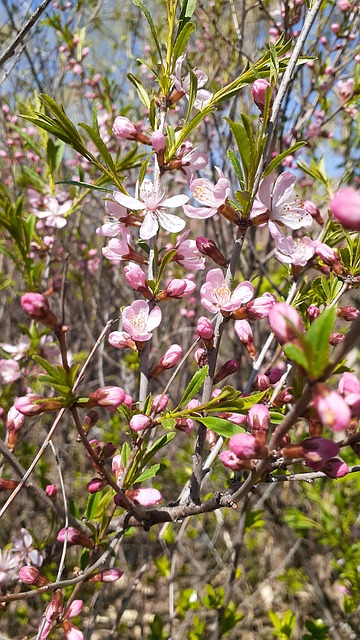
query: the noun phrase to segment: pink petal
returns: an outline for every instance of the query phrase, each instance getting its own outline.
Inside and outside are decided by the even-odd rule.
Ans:
[[[116,201],[123,206],[128,209],[139,210],[145,209],[146,207],[145,203],[130,196],[124,194],[120,192],[113,192],[113,196]]]
[[[174,208],[181,206],[187,203],[189,199],[188,196],[187,196],[183,194],[179,194],[166,199],[161,202],[161,206],[167,207]]]
[[[66,613],[66,618],[72,618],[77,616],[81,612],[83,605],[83,601],[80,599],[75,599],[70,605]]]
[[[162,317],[162,313],[160,308],[159,306],[155,306],[150,313],[148,318],[147,325],[147,330],[150,331],[158,327],[161,322]]]
[[[258,197],[261,202],[266,208],[265,210],[271,208],[271,190],[273,183],[273,175],[269,175],[264,178],[260,185],[257,198]]]
[[[206,219],[214,216],[217,212],[217,208],[205,207],[194,207],[190,205],[183,205],[184,214],[191,218],[198,219]]]
[[[272,208],[279,207],[283,206],[284,204],[292,199],[292,195],[294,190],[294,186],[296,182],[296,176],[288,171],[285,171],[278,177],[274,185],[272,196]]]

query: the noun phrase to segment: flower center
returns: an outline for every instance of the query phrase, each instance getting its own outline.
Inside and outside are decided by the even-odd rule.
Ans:
[[[231,292],[225,281],[220,286],[218,285],[213,289],[212,294],[214,300],[221,306],[227,302],[228,302],[231,296]]]

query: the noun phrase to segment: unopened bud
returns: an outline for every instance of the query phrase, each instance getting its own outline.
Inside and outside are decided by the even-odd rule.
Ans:
[[[345,306],[337,309],[337,313],[338,317],[342,318],[347,321],[351,321],[355,319],[360,316],[360,311],[354,307],[350,306]]]
[[[151,425],[151,419],[147,416],[142,414],[138,414],[134,416],[133,416],[130,421],[130,428],[135,431],[138,432],[142,431],[150,427]]]
[[[223,364],[216,374],[214,378],[214,384],[217,384],[228,376],[234,373],[238,370],[239,366],[237,361],[233,359],[232,359]]]
[[[59,532],[57,536],[57,541],[63,543],[67,538],[67,545],[79,545],[86,548],[93,548],[94,544],[92,540],[78,530],[72,527],[67,528],[62,528]]]
[[[108,569],[110,570],[105,570],[95,574],[91,576],[88,580],[90,582],[112,582],[116,581],[122,577],[123,573],[123,571],[116,569]]]
[[[61,324],[50,308],[48,300],[45,296],[39,293],[28,292],[22,296],[20,302],[22,309],[32,318],[42,323],[49,328],[54,330],[58,330],[61,328]]]
[[[201,254],[208,256],[217,264],[223,267],[227,267],[228,262],[224,256],[217,247],[214,241],[205,237],[198,237],[196,240],[196,244],[197,248]]]
[[[176,344],[172,344],[162,357],[159,362],[155,367],[150,373],[150,377],[153,378],[158,376],[165,370],[173,368],[181,359],[183,355],[182,348]]]
[[[19,578],[23,583],[38,587],[42,587],[49,583],[46,577],[42,575],[38,569],[34,566],[26,565],[21,568],[19,572]]]

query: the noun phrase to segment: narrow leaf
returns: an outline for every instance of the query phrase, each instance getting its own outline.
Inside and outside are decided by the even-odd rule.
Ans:
[[[292,154],[298,149],[302,147],[307,144],[305,141],[299,141],[283,152],[274,158],[270,163],[263,174],[263,177],[265,177],[273,172],[276,168],[283,160],[287,156]]]
[[[205,366],[196,372],[187,386],[180,401],[179,406],[182,406],[188,403],[196,394],[200,389],[208,373],[208,366]]]
[[[245,431],[242,427],[234,423],[222,418],[214,417],[196,417],[198,416],[192,418],[202,424],[219,435],[225,438],[228,438],[236,434],[241,433]]]

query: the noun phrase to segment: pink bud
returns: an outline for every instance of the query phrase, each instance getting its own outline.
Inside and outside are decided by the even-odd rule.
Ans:
[[[250,409],[248,415],[248,422],[252,432],[255,437],[261,433],[266,435],[270,425],[270,414],[268,409],[265,405],[259,404],[254,404]],[[261,443],[264,444],[265,440]]]
[[[236,320],[234,323],[234,328],[237,335],[240,340],[245,346],[251,358],[254,359],[256,356],[256,350],[253,339],[253,335],[251,327],[247,320],[243,319],[244,320]]]
[[[303,208],[315,219],[318,224],[322,226],[324,225],[324,221],[317,206],[311,201],[310,200],[306,200],[303,204]]]
[[[87,485],[87,488],[90,494],[92,494],[96,493],[100,491],[106,486],[107,486],[107,482],[105,479],[94,477],[96,478],[91,479]]]
[[[125,492],[128,498],[135,503],[145,507],[154,505],[159,503],[162,499],[162,495],[157,489],[151,488],[140,488],[138,489],[128,490]]]
[[[37,415],[43,412],[42,402],[36,403],[36,401],[41,401],[45,400],[42,397],[35,394],[30,394],[21,397],[16,400],[14,405],[17,411],[26,416],[32,416]]]
[[[247,422],[247,416],[243,414],[237,413],[221,412],[220,414],[219,412],[219,417],[223,417],[229,421],[240,426],[246,422]]]
[[[153,399],[152,403],[151,412],[156,411],[156,413],[160,413],[160,412],[164,411],[169,401],[169,397],[165,394],[166,395],[159,394],[161,395],[156,395]]]
[[[138,132],[136,128],[132,122],[126,117],[122,116],[115,117],[115,119],[112,130],[115,135],[120,138],[124,139],[135,140]]]
[[[46,326],[57,331],[61,326],[58,320],[51,310],[47,298],[43,295],[39,293],[32,293],[30,292],[25,294],[21,297],[20,302],[22,309],[32,318],[43,323]]]
[[[202,316],[198,319],[196,330],[196,333],[203,339],[207,340],[211,340],[214,336],[214,330],[212,324],[206,317]]]
[[[323,383],[316,384],[314,389],[315,395],[312,402],[318,414],[319,418],[323,425],[327,426],[334,431],[342,431],[348,427],[351,419],[351,412],[348,405],[338,393],[330,389]]]
[[[160,153],[165,151],[166,149],[166,140],[164,134],[159,131],[157,131],[153,133],[151,137],[151,141],[153,148],[156,153]]]
[[[168,349],[162,357],[156,367],[151,371],[150,376],[152,377],[156,377],[162,373],[163,371],[174,367],[181,359],[183,355],[182,347],[176,344],[172,344]]]
[[[113,386],[107,386],[99,389],[89,395],[89,399],[95,401],[97,405],[102,406],[113,414],[116,410],[123,402],[125,397],[125,393],[123,389],[119,387]]]
[[[253,84],[251,89],[252,95],[254,102],[261,112],[262,115],[263,113],[266,102],[267,95],[271,93],[271,87],[269,82],[265,79],[259,79],[255,80]]]
[[[356,375],[350,372],[345,372],[340,379],[339,383],[338,388],[339,393],[345,396],[345,397],[350,394],[354,394],[355,393],[360,394],[360,383]]]
[[[337,313],[338,317],[342,318],[346,321],[352,321],[358,317],[359,317],[360,313],[360,311],[354,307],[349,306],[345,306],[337,309]]]
[[[55,484],[50,484],[46,486],[45,491],[46,495],[51,498],[57,497],[56,496],[58,492],[57,488]]]
[[[255,382],[256,386],[260,391],[264,391],[268,389],[270,386],[270,381],[267,375],[263,374],[258,374],[256,377]]]
[[[340,30],[340,25],[337,23],[332,23],[330,27],[330,29],[334,34],[338,34]]]
[[[36,567],[28,565],[21,567],[19,574],[19,578],[23,583],[39,587],[46,586],[44,585],[49,584],[49,580],[44,577]]]
[[[137,351],[136,344],[135,342],[127,332],[123,331],[115,331],[110,333],[108,339],[110,344],[114,347],[119,349],[128,347],[134,351]]]
[[[321,313],[319,308],[315,305],[310,305],[306,311],[307,316],[310,322],[313,322],[320,314]]]
[[[336,443],[326,438],[319,437],[305,439],[301,444],[304,450],[304,458],[308,466],[315,471],[322,470],[326,461],[337,455],[339,451],[339,445]]]
[[[349,469],[347,464],[338,458],[333,458],[328,460],[325,465],[322,469],[323,472],[330,477],[335,478],[339,478],[343,477],[349,473]]]
[[[223,364],[216,374],[214,378],[214,384],[217,384],[228,376],[234,373],[238,370],[239,366],[237,361],[233,359],[228,361]]]
[[[246,316],[251,320],[260,319],[267,317],[272,309],[276,303],[276,299],[274,295],[267,292],[260,297],[253,300],[249,302],[245,305],[246,312]],[[236,318],[236,311],[233,316]]]
[[[200,368],[205,367],[208,363],[208,354],[206,350],[200,348],[195,350],[194,356],[195,360]]]
[[[236,454],[234,452],[227,450],[225,450],[221,452],[219,456],[219,460],[223,463],[224,466],[231,469],[235,471],[240,470],[242,467],[242,460],[238,458]]]
[[[268,448],[263,446],[258,443],[255,437],[249,434],[245,433],[241,433],[235,435],[230,438],[229,442],[229,446],[231,450],[235,453],[238,458],[243,459],[253,459],[266,458],[268,455]]]
[[[347,0],[338,0],[337,3],[337,7],[338,7],[340,11],[344,12],[349,10],[350,8],[351,10],[351,2],[350,2]]]
[[[142,431],[150,427],[151,425],[151,421],[149,417],[145,415],[141,414],[137,414],[132,417],[130,421],[130,428],[135,431],[138,432]]]
[[[268,318],[269,324],[272,331],[275,335],[280,343],[280,344],[284,344],[297,338],[299,333],[304,333],[304,325],[298,312],[291,306],[286,303],[277,303],[270,312]]]
[[[206,440],[208,444],[210,449],[212,449],[215,445],[217,441],[217,436],[215,432],[209,429],[207,429],[206,432]]]
[[[146,278],[145,274],[142,268],[137,264],[133,262],[129,262],[129,264],[124,267],[124,271],[126,280],[131,288],[139,292],[148,292],[149,290],[147,285]]]
[[[175,424],[176,429],[188,435],[194,430],[195,426],[193,420],[190,418],[177,418],[176,421],[176,426]]]
[[[208,256],[218,265],[223,267],[227,267],[228,262],[224,256],[217,247],[214,241],[205,237],[198,237],[196,240],[196,245],[199,252],[204,255]]]
[[[93,541],[78,530],[70,526],[67,530],[67,543],[70,545],[79,545],[88,548],[92,548],[94,545]],[[59,532],[57,536],[57,541],[63,543],[66,539],[66,528],[62,528]]]
[[[344,228],[349,230],[360,231],[360,192],[350,187],[346,187],[339,190],[332,199],[330,203],[330,209],[333,215]]]
[[[95,574],[89,578],[88,582],[112,582],[116,581],[122,577],[123,573],[123,571],[116,569],[108,569],[110,570],[105,570]]]
[[[9,410],[7,415],[6,422],[6,426],[8,434],[7,444],[10,450],[14,449],[16,445],[18,436],[18,432],[23,425],[25,420],[25,416],[13,405]]]
[[[117,484],[121,479],[123,475],[124,469],[122,461],[122,458],[120,454],[118,454],[113,457],[112,462],[112,471],[114,474]]]

